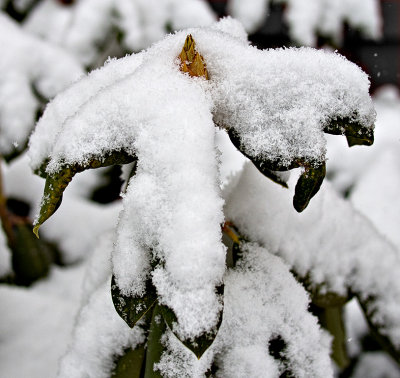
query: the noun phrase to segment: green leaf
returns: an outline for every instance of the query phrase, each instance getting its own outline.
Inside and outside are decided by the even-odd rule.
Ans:
[[[295,190],[295,194],[293,200],[293,205],[297,212],[301,212],[308,206],[309,202],[314,195],[318,192],[325,177],[326,173],[326,168],[325,161],[316,167],[307,167],[300,177],[296,185]]]
[[[124,354],[117,360],[115,368],[111,376],[113,378],[141,378],[141,374],[146,354],[145,344],[141,344],[134,349],[130,349],[126,350]]]
[[[144,378],[161,378],[161,374],[157,371],[154,370],[154,365],[159,362],[164,351],[164,347],[162,343],[161,344],[161,339],[166,330],[166,325],[164,320],[161,314],[160,306],[156,304],[153,309],[152,317],[151,321],[149,334],[147,342],[147,351],[146,356]]]
[[[35,223],[33,231],[37,237],[39,237],[38,232],[39,228],[46,220],[52,216],[61,204],[63,192],[71,181],[75,174],[88,169],[92,169],[114,165],[131,163],[137,159],[124,151],[115,151],[105,157],[97,158],[93,158],[84,164],[66,165],[57,172],[53,174],[47,175],[44,191],[41,204],[39,216]],[[38,174],[43,175],[44,169],[42,166],[37,172]]]
[[[129,327],[133,328],[140,319],[141,319],[153,308],[157,301],[157,294],[156,289],[152,283],[151,277],[146,282],[146,291],[143,296],[137,297],[127,296],[122,294],[113,275],[111,283],[111,293],[114,306],[117,312],[123,320],[127,323]]]
[[[344,324],[343,313],[343,306],[330,307],[324,308],[320,308],[316,306],[312,306],[312,311],[314,315],[318,317],[321,326],[328,330],[333,337],[331,357],[336,363],[340,369],[345,369],[350,363],[347,351],[347,341],[346,332]]]
[[[223,311],[220,312],[218,321],[216,325],[213,329],[208,332],[204,333],[200,335],[194,339],[184,339],[180,338],[174,330],[174,323],[178,323],[175,313],[167,306],[164,305],[160,307],[162,315],[166,323],[171,330],[178,339],[200,359],[204,353],[211,345],[214,341],[216,337],[221,324],[222,320]],[[221,295],[223,294],[223,286],[219,286],[218,290]]]
[[[269,160],[265,158],[261,158],[256,156],[252,156],[246,152],[245,146],[242,143],[238,134],[233,130],[229,130],[228,133],[231,141],[238,150],[245,156],[250,159],[259,171],[267,177],[270,178],[271,172],[275,173],[289,170],[300,167],[302,165],[300,160],[294,160],[288,165],[283,164],[280,160]],[[282,185],[281,181],[278,183]]]
[[[15,277],[15,282],[18,284],[27,286],[39,279],[44,277],[48,274],[52,260],[51,252],[46,243],[36,238],[32,233],[32,226],[29,224],[18,224],[13,227],[14,239],[12,246],[12,264]]]

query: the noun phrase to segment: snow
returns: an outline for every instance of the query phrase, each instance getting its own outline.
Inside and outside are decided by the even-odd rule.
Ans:
[[[46,0],[35,7],[25,22],[25,29],[47,40],[64,47],[78,58],[83,64],[93,66],[101,54],[99,47],[101,43],[107,42],[115,32],[120,32],[122,36],[122,45],[119,50],[138,51],[163,38],[166,33],[168,24],[173,30],[183,29],[188,27],[208,25],[215,21],[215,16],[206,2],[202,0],[187,0],[183,2],[175,0],[82,0],[68,6],[57,4],[52,0]]]
[[[316,319],[307,312],[308,297],[302,286],[297,283],[282,260],[256,244],[248,243],[242,245],[244,256],[236,268],[228,271],[225,276],[224,307],[223,321],[214,343],[200,360],[179,344],[172,334],[168,333],[164,336],[166,349],[157,367],[165,377],[201,377],[210,366],[213,356],[216,360],[219,368],[217,376],[224,377],[277,377],[285,368],[268,353],[269,341],[279,336],[286,342],[285,355],[288,361],[288,368],[297,377],[323,376],[327,377],[332,376],[329,354],[330,337],[320,330]]]
[[[58,360],[65,352],[74,324],[75,315],[79,307],[80,288],[82,280],[83,270],[81,266],[62,270],[53,269],[52,274],[45,280],[28,289],[6,285],[0,285],[0,298],[2,305],[2,315],[0,325],[0,332],[2,336],[0,346],[0,355],[1,375],[5,377],[20,377],[39,378],[56,376],[58,365]]]
[[[243,25],[246,31],[251,34],[257,31],[263,24],[268,16],[269,10],[270,0],[249,0],[245,2],[238,0],[230,0],[227,4],[227,13],[240,21]]]
[[[63,89],[71,82],[83,74],[81,67],[70,55],[55,46],[51,46],[40,40],[26,33],[10,18],[6,14],[0,13],[0,42],[3,50],[0,65],[0,70],[2,74],[2,79],[0,85],[0,154],[10,154],[15,148],[15,144],[24,147],[33,127],[39,103],[32,90],[32,85],[40,95],[47,99],[51,98],[58,92]]]
[[[391,378],[396,378],[400,376],[400,371],[398,365],[393,362],[387,355],[381,352],[369,352],[364,354],[359,362],[356,367],[353,377],[356,378],[374,378],[378,377]]]
[[[317,0],[312,1],[304,0],[278,0],[277,2],[286,4],[284,16],[289,29],[289,33],[292,40],[302,45],[311,46],[315,46],[317,41],[317,36],[321,35],[332,38],[337,44],[341,43],[343,31],[343,23],[346,22],[355,29],[359,30],[366,38],[377,39],[381,34],[381,23],[380,6],[378,0]],[[228,10],[229,14],[241,21],[249,33],[255,33],[268,19],[269,7],[272,2],[271,0],[253,0],[244,2],[239,0],[230,0],[228,3]]]
[[[348,201],[341,198],[329,184],[325,184],[301,216],[292,210],[293,184],[299,172],[292,172],[289,191],[267,180],[233,147],[224,127],[239,134],[248,154],[289,162],[295,158],[325,161],[326,141],[322,129],[334,116],[354,116],[365,127],[373,126],[375,115],[368,93],[369,81],[360,70],[337,55],[304,48],[261,52],[248,45],[246,34],[238,22],[228,18],[210,27],[175,33],[143,53],[112,60],[70,86],[49,104],[30,141],[30,157],[35,170],[50,158],[46,173],[52,174],[68,164],[81,164],[110,152],[124,150],[138,157],[137,175],[130,179],[122,201],[102,207],[87,200],[88,194],[100,179],[96,170],[77,175],[66,192],[63,205],[43,227],[43,236],[61,246],[65,261],[77,264],[76,268],[52,268],[50,276],[28,289],[0,286],[0,294],[4,307],[0,361],[5,376],[54,377],[58,368],[60,377],[110,377],[116,357],[122,355],[125,349],[145,342],[145,333],[140,324],[131,331],[115,311],[110,296],[110,277],[113,272],[123,293],[143,295],[144,283],[151,276],[161,303],[173,309],[179,321],[173,330],[187,340],[215,327],[222,304],[214,288],[223,282],[225,286],[223,320],[215,341],[199,361],[169,330],[162,338],[166,349],[157,368],[167,377],[203,376],[215,358],[221,377],[278,376],[287,368],[297,377],[333,376],[329,358],[330,338],[308,312],[309,296],[292,275],[309,275],[320,289],[346,295],[350,289],[363,301],[373,298],[368,306],[374,320],[397,347],[400,343],[399,241],[397,237],[398,212],[396,190],[390,186],[397,182],[398,138],[384,134],[398,130],[398,96],[389,91],[377,98],[379,135],[370,160],[363,161],[365,172],[353,172],[351,166],[363,158],[345,163],[346,180],[340,181],[332,169],[331,174],[335,187],[355,186]],[[4,169],[6,194],[27,201],[35,212],[43,181],[29,173],[25,154]],[[210,74],[210,81],[181,74],[177,57],[188,32],[192,33]],[[243,242],[244,257],[234,269],[225,269],[225,248],[221,243],[220,224],[230,219],[251,242]],[[399,372],[380,354],[364,354],[356,368],[356,376],[394,375]],[[367,331],[358,311],[346,314],[354,334],[353,355],[360,353],[359,339]],[[269,354],[268,347],[279,336],[286,344],[286,365]],[[7,269],[9,255],[0,236],[0,274]],[[71,339],[70,335],[79,302],[82,306]],[[376,181],[377,171],[384,177]],[[214,128],[214,119],[222,128]]]
[[[300,277],[309,277],[314,289],[318,287],[323,292],[333,292],[346,297],[349,290],[360,295],[362,302],[372,298],[368,311],[375,311],[372,320],[382,326],[381,332],[388,336],[395,345],[400,345],[400,325],[398,321],[400,313],[400,283],[398,273],[400,266],[400,255],[398,249],[377,231],[369,220],[355,210],[349,202],[341,198],[328,183],[324,183],[304,214],[297,214],[288,204],[294,191],[268,188],[277,185],[266,180],[258,180],[259,173],[253,165],[247,164],[237,186],[238,194],[232,189],[226,201],[225,213],[228,219],[238,224],[244,235],[274,249],[271,251],[282,257]],[[251,202],[242,194],[247,191],[254,198]],[[291,187],[295,181],[292,176]],[[238,202],[241,194],[242,201]],[[256,223],[263,225],[257,227]],[[268,227],[273,222],[274,226]]]
[[[214,288],[221,283],[225,267],[225,248],[221,242],[220,226],[224,219],[222,211],[223,201],[220,196],[214,121],[238,134],[247,154],[277,161],[286,166],[296,159],[317,162],[325,160],[325,140],[322,128],[337,117],[350,119],[366,127],[373,127],[375,113],[368,93],[369,81],[359,68],[338,55],[307,49],[261,51],[249,46],[236,20],[228,19],[210,28],[192,29],[169,36],[145,52],[108,63],[104,68],[83,79],[58,96],[47,108],[30,141],[30,154],[33,168],[38,168],[50,157],[46,170],[51,176],[66,165],[85,164],[92,158],[101,158],[115,151],[124,151],[138,158],[136,176],[130,180],[123,202],[124,209],[120,216],[113,258],[113,265],[117,283],[124,294],[142,295],[150,273],[157,290],[160,302],[172,308],[178,319],[177,331],[183,339],[191,339],[213,328],[217,322],[221,305]],[[206,62],[211,79],[193,78],[180,72],[177,58],[187,33],[192,34]],[[157,266],[150,272],[151,262]]]
[[[91,295],[87,304],[81,310],[76,323],[72,340],[67,352],[60,361],[60,368],[58,376],[60,378],[96,377],[97,378],[110,377],[114,363],[114,358],[119,355],[122,355],[125,349],[129,347],[134,348],[145,341],[144,332],[139,326],[131,329],[126,324],[119,316],[116,312],[111,300],[111,297],[109,292],[111,283],[108,279]]]

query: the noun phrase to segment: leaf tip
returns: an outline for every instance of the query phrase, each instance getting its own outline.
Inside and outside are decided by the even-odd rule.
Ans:
[[[34,226],[33,231],[33,232],[37,238],[38,239],[40,239],[39,232],[40,224],[38,224]]]

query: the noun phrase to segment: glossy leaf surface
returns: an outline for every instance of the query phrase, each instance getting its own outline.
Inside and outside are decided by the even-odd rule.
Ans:
[[[68,185],[76,174],[83,171],[113,165],[131,163],[137,159],[122,151],[116,151],[103,158],[94,158],[90,160],[85,164],[67,165],[54,174],[47,175],[46,182],[42,199],[39,216],[35,223],[34,232],[38,237],[38,231],[41,225],[55,213],[62,201],[62,195]],[[42,168],[39,173],[44,171]]]
[[[141,319],[153,308],[157,301],[157,294],[156,289],[153,285],[150,277],[146,283],[146,292],[141,297],[133,297],[122,294],[116,283],[114,275],[111,284],[111,293],[114,306],[117,312],[123,320],[127,323],[129,327],[133,328],[140,319]]]

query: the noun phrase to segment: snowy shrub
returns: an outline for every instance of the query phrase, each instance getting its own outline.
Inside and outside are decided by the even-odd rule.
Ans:
[[[289,34],[292,40],[302,45],[315,46],[317,41],[317,36],[322,36],[332,40],[336,45],[341,43],[343,31],[343,24],[346,23],[351,27],[361,32],[365,37],[375,39],[379,37],[381,32],[381,21],[379,0],[270,0],[249,0],[245,1],[237,0],[228,0],[228,10],[229,14],[241,21],[249,33],[253,33],[265,23],[267,19],[269,11],[269,7],[271,3],[283,3],[286,5],[285,12],[285,20],[289,28]]]
[[[261,51],[248,45],[246,34],[240,24],[231,19],[225,19],[207,28],[190,29],[169,36],[146,51],[111,61],[76,82],[50,102],[30,139],[29,148],[32,169],[46,180],[40,211],[35,223],[34,232],[59,208],[66,188],[76,174],[89,169],[124,163],[127,184],[115,233],[103,235],[90,263],[84,286],[84,298],[70,346],[60,365],[59,377],[159,376],[170,377],[220,376],[225,377],[328,377],[333,375],[330,353],[339,368],[344,369],[349,363],[345,349],[342,308],[352,297],[357,298],[376,336],[397,361],[400,347],[400,286],[395,272],[400,266],[398,250],[377,232],[370,222],[324,182],[327,147],[325,133],[345,135],[348,145],[371,145],[376,114],[369,93],[369,79],[358,67],[336,54],[305,48]],[[235,177],[224,177],[225,151],[219,151],[218,143],[228,140],[249,160]],[[320,328],[321,323],[333,336]]]
[[[109,54],[123,56],[126,51],[138,51],[163,38],[165,33],[193,26],[203,26],[208,25],[215,21],[215,16],[205,0],[80,0],[74,1],[44,0],[35,7],[24,21],[24,29],[65,48],[73,54],[84,64],[91,67],[102,64]]]
[[[80,64],[66,52],[26,33],[17,23],[1,11],[0,16],[0,39],[2,47],[2,57],[0,63],[1,78],[0,83],[0,161],[4,160],[9,162],[24,152],[27,146],[29,136],[36,122],[46,103],[71,82],[83,75],[83,70]],[[1,172],[0,177],[0,216],[2,227],[0,258],[2,262],[0,277],[3,278],[11,273],[11,265],[13,266],[14,282],[21,284],[29,284],[48,272],[50,260],[56,258],[52,247],[45,242],[36,240],[31,237],[32,224],[25,213],[30,210],[23,209],[21,214],[11,214],[8,208],[10,201],[16,199],[15,193],[7,193],[6,184]],[[23,180],[17,184],[19,191],[25,191],[29,197],[32,189],[21,184]]]

